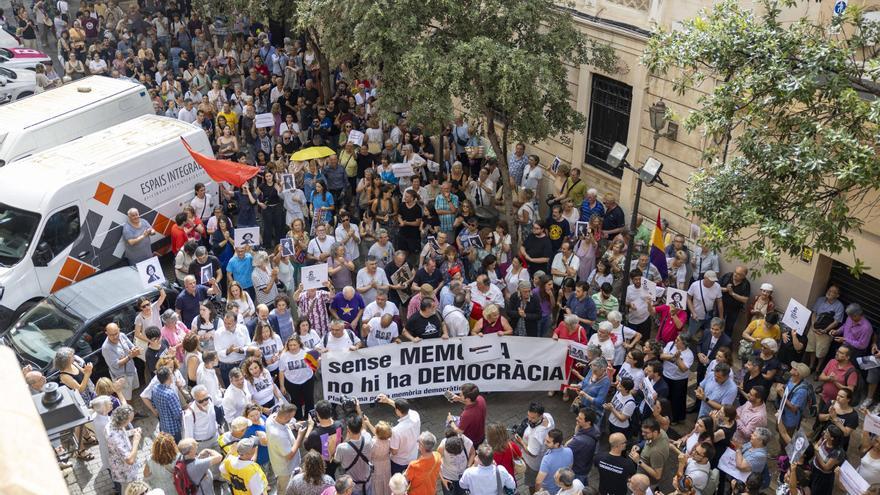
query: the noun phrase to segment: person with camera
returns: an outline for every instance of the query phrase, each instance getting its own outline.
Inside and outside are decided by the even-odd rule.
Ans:
[[[373,443],[372,437],[367,433],[362,431],[364,422],[361,416],[359,405],[355,401],[356,413],[348,416],[345,421],[346,425],[346,438],[344,443],[339,444],[334,455],[334,461],[341,466],[344,473],[350,476],[354,483],[353,495],[372,495],[372,485],[371,480],[374,468],[369,460]]]
[[[277,411],[269,416],[266,421],[266,432],[270,463],[277,478],[277,493],[284,493],[290,480],[291,474],[301,465],[300,447],[305,437],[310,434],[315,425],[310,416],[307,422],[296,422],[296,433],[290,423],[296,418],[297,406],[293,404],[283,404]]]
[[[485,437],[485,429],[487,413],[487,407],[485,399],[480,393],[479,389],[474,383],[464,383],[461,388],[461,394],[450,396],[451,402],[456,402],[464,404],[464,409],[456,422],[455,417],[448,413],[447,422],[454,431],[467,437],[476,445],[482,444]]]
[[[335,473],[338,465],[334,460],[335,451],[342,438],[342,425],[333,418],[333,404],[326,400],[320,400],[315,405],[314,410],[308,412],[311,419],[317,423],[310,433],[306,437],[304,445],[307,450],[313,450],[319,453],[325,462],[325,472],[332,477]]]
[[[526,470],[524,476],[524,482],[529,488],[530,493],[534,494],[536,490],[536,482],[547,447],[545,442],[548,432],[555,427],[555,423],[551,415],[546,412],[543,405],[533,401],[529,406],[527,417],[518,428],[513,439],[522,447]]]
[[[421,429],[421,418],[418,412],[411,410],[409,402],[405,399],[392,400],[386,394],[380,394],[376,397],[378,403],[389,405],[393,408],[398,420],[397,424],[392,428],[392,435],[390,440],[391,460],[391,474],[403,473],[411,462],[417,459],[419,450],[418,439]]]

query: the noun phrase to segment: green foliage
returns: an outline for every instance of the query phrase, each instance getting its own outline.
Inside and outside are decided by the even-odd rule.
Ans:
[[[876,151],[880,118],[880,89],[874,44],[880,36],[880,23],[866,22],[860,10],[851,6],[828,27],[802,20],[789,24],[780,23],[780,5],[766,0],[763,15],[740,7],[734,0],[726,0],[685,23],[681,30],[657,33],[649,42],[643,61],[652,72],[672,74],[677,92],[684,93],[704,82],[715,87],[699,100],[699,109],[688,116],[684,124],[688,130],[702,129],[710,135],[727,137],[725,145],[705,151],[706,164],[693,175],[687,199],[688,210],[704,220],[711,243],[744,260],[761,263],[767,271],[781,272],[781,255],[797,256],[804,245],[833,254],[856,249],[848,233],[857,232],[874,203],[864,201],[880,182],[880,163]],[[864,265],[856,259],[854,265],[864,270]]]

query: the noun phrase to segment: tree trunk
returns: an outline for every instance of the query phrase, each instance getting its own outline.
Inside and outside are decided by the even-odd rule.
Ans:
[[[495,129],[494,112],[488,110],[484,112],[487,124],[487,136],[498,159],[498,166],[501,177],[501,181],[498,187],[509,192],[503,194],[504,203],[503,212],[507,218],[509,226],[509,232],[511,236],[511,256],[516,256],[519,251],[519,231],[513,203],[515,191],[516,190],[508,186],[510,181],[507,148],[507,140],[508,136],[509,122],[506,120],[503,126],[502,138],[500,142]]]
[[[326,104],[331,100],[335,92],[333,88],[330,71],[330,65],[329,60],[325,53],[321,48],[318,33],[313,29],[308,29],[308,35],[315,52],[315,57],[319,66],[319,73],[321,93],[321,103]]]

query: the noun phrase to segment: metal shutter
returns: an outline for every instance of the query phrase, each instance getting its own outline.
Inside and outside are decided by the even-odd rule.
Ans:
[[[841,289],[840,299],[844,304],[857,303],[862,307],[867,317],[876,331],[880,328],[880,286],[880,280],[864,273],[857,279],[850,272],[850,267],[837,261],[833,261],[831,270],[829,283],[836,283]]]

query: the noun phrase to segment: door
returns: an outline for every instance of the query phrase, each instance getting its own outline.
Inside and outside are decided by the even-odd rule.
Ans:
[[[73,262],[67,265],[68,256],[81,257],[82,253],[71,253],[71,249],[81,233],[81,227],[79,209],[78,205],[74,204],[62,208],[49,215],[41,230],[32,258],[39,283],[44,293],[49,293],[60,288],[56,286],[59,279],[65,280],[64,286],[81,279],[91,273],[84,273],[81,267],[81,263]]]

